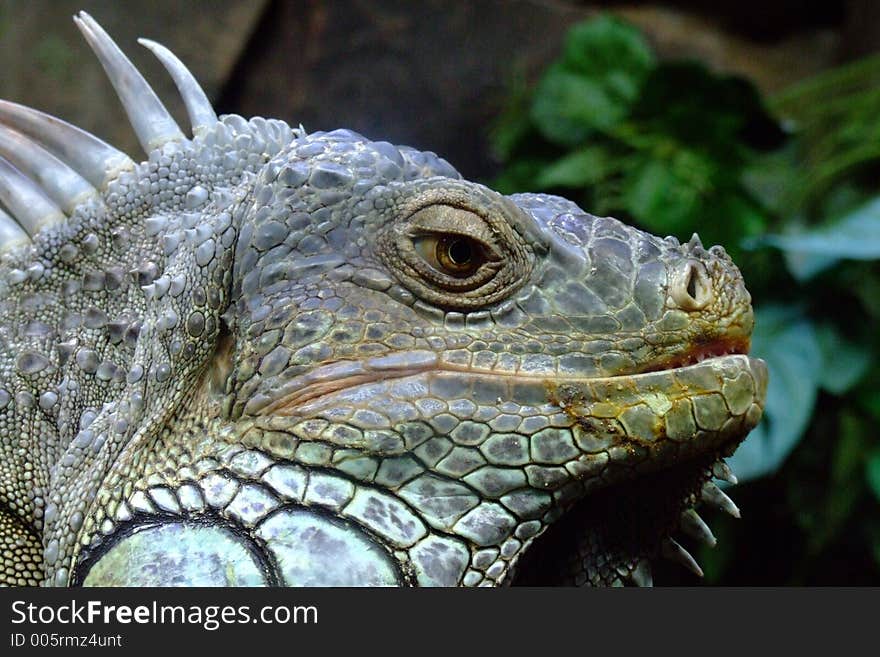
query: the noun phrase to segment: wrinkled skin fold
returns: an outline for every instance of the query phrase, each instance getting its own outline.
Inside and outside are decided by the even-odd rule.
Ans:
[[[366,138],[348,130],[308,133],[279,121],[215,115],[189,71],[159,43],[143,41],[175,78],[188,110],[192,131],[181,130],[120,50],[86,13],[75,19],[114,83],[148,158],[141,163],[67,124],[19,105],[0,102],[0,225],[5,235],[0,260],[0,396],[0,540],[6,549],[0,583],[15,585],[467,586],[513,584],[614,585],[651,583],[650,561],[662,555],[700,571],[674,537],[682,532],[712,545],[715,537],[693,509],[705,502],[739,515],[713,479],[735,480],[723,462],[760,420],[768,381],[765,364],[747,355],[754,316],[743,278],[723,248],[653,236],[613,219],[595,217],[565,199],[536,193],[504,196],[462,177],[437,155]]]

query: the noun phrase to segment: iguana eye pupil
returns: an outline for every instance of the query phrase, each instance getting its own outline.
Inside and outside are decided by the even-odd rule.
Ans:
[[[431,280],[437,280],[438,275],[463,281],[474,277],[489,259],[486,248],[478,239],[456,233],[435,232],[415,238],[412,243],[416,252],[429,269],[424,271],[424,275]]]
[[[447,250],[450,258],[455,264],[460,265],[468,264],[472,257],[471,245],[466,241],[462,239],[456,239],[449,244]]]
[[[446,273],[454,276],[471,275],[480,265],[478,257],[478,247],[471,239],[458,235],[443,237],[437,241],[435,253],[437,261]]]

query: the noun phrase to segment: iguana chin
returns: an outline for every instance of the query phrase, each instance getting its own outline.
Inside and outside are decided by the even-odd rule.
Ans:
[[[99,139],[55,118],[11,102],[0,102],[0,222],[5,238],[0,265],[0,582],[12,585],[349,585],[644,584],[651,582],[650,560],[663,554],[700,571],[675,538],[679,531],[714,544],[711,532],[692,508],[702,500],[739,514],[711,478],[733,479],[723,461],[761,418],[767,379],[765,364],[746,355],[754,317],[741,275],[722,248],[652,236],[613,219],[594,217],[563,198],[538,194],[503,195],[464,179],[436,154],[369,140],[349,130],[310,133],[275,120],[216,115],[194,78],[171,51],[141,39],[171,74],[188,109],[193,136],[185,135],[135,68],[91,17],[82,12],[74,19],[113,82],[148,158],[140,164]]]

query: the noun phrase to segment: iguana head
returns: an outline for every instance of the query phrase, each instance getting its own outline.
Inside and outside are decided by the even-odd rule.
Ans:
[[[30,229],[31,241],[7,250],[0,283],[4,303],[18,314],[7,341],[15,347],[4,389],[15,399],[5,412],[30,428],[27,457],[0,456],[35,474],[6,483],[25,500],[18,517],[42,543],[49,583],[158,584],[478,585],[516,582],[616,584],[650,580],[649,560],[663,553],[698,568],[672,536],[680,530],[714,541],[692,508],[702,499],[736,510],[710,479],[731,477],[723,462],[760,418],[766,386],[766,367],[747,355],[753,316],[741,275],[722,248],[652,236],[613,219],[594,217],[562,198],[535,194],[505,196],[465,179],[438,156],[365,138],[347,130],[307,134],[278,122],[227,116],[218,121],[189,73],[167,50],[148,42],[178,82],[193,121],[193,138],[185,137],[137,73],[93,20],[82,13],[78,21],[118,89],[149,157],[142,165],[90,141],[94,165],[71,151],[72,130],[20,106],[0,105],[0,121],[88,182],[74,199],[66,188],[53,195],[34,156],[12,164],[6,176],[24,172],[1,201]],[[46,212],[24,211],[14,200],[25,191],[44,196]]]

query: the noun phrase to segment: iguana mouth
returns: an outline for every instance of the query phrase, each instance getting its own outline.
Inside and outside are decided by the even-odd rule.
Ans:
[[[321,398],[363,385],[423,374],[437,373],[467,376],[491,376],[500,379],[515,379],[527,382],[543,381],[546,387],[553,388],[560,385],[584,383],[603,380],[624,380],[654,373],[674,371],[702,363],[706,360],[728,356],[748,356],[749,340],[736,338],[715,340],[694,345],[682,354],[664,358],[636,371],[616,373],[608,377],[594,376],[560,375],[553,371],[513,372],[498,370],[483,370],[442,363],[436,353],[424,350],[400,352],[389,357],[383,356],[365,360],[343,360],[326,363],[305,374],[290,379],[260,405],[251,407],[254,415],[283,415],[301,412],[303,403],[320,402]]]
[[[700,363],[708,359],[732,355],[748,355],[750,348],[750,341],[748,337],[743,338],[739,337],[731,338],[716,338],[697,342],[688,347],[683,353],[662,359],[639,370],[643,373],[676,369]]]

